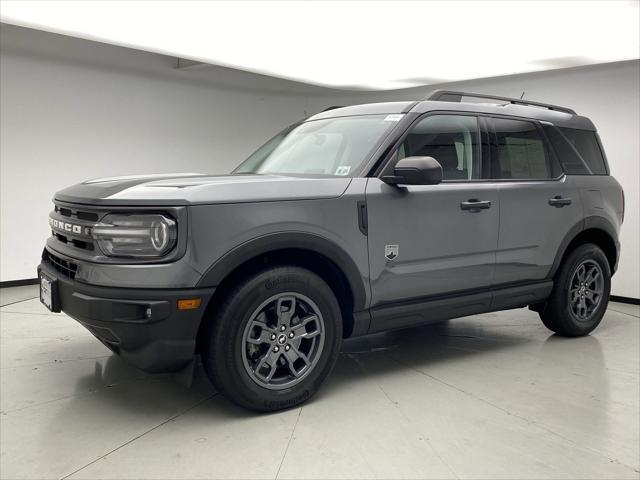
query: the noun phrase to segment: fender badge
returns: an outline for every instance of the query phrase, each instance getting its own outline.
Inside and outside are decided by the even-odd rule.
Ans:
[[[388,260],[393,260],[398,256],[399,252],[399,245],[385,245],[385,258]]]

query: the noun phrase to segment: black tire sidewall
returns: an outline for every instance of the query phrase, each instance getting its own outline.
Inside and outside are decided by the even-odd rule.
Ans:
[[[260,411],[273,411],[295,406],[312,397],[333,367],[339,353],[342,337],[342,320],[339,305],[330,287],[319,276],[305,269],[297,267],[275,267],[255,274],[231,294],[215,320],[216,324],[212,330],[209,352],[205,361],[207,369],[213,371],[214,383],[231,400],[247,408]],[[285,292],[299,293],[311,299],[319,309],[323,319],[325,334],[323,348],[319,360],[307,377],[292,387],[280,390],[269,390],[256,383],[248,374],[242,361],[243,337],[245,328],[252,314],[259,305],[270,297]]]

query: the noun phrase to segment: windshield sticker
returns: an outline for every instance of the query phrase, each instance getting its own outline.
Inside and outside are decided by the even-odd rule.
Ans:
[[[401,120],[403,116],[402,114],[390,114],[385,117],[384,121],[395,122],[397,122]]]
[[[336,170],[335,175],[339,175],[344,176],[348,175],[350,171],[351,166],[338,166]]]

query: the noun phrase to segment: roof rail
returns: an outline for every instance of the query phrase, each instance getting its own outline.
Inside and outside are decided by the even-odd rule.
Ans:
[[[425,100],[436,101],[461,102],[462,97],[468,97],[481,98],[500,101],[520,105],[541,107],[551,110],[558,111],[574,115],[577,113],[572,109],[565,107],[520,99],[492,95],[458,91],[440,90],[436,90]]]

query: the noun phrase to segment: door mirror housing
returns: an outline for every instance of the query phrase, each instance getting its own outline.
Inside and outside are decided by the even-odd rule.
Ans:
[[[405,157],[398,161],[394,169],[394,176],[383,176],[381,180],[390,185],[433,185],[441,183],[443,179],[443,172],[440,163],[432,157],[426,156]]]

